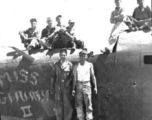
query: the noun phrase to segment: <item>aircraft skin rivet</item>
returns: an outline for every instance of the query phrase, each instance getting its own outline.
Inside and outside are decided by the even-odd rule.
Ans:
[[[111,97],[107,94],[105,95],[107,99],[108,98]]]
[[[135,80],[133,83],[133,87],[136,87],[137,86],[137,82]]]
[[[134,86],[138,84],[134,81],[133,84]]]

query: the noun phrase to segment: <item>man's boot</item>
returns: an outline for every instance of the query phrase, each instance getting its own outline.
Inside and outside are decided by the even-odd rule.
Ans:
[[[29,46],[27,49],[29,54],[29,55],[33,52],[31,51],[35,48],[33,46]]]

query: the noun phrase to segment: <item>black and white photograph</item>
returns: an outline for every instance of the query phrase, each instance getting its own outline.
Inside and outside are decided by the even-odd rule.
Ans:
[[[152,5],[151,0],[4,0],[0,0],[0,87],[0,120],[152,120]]]

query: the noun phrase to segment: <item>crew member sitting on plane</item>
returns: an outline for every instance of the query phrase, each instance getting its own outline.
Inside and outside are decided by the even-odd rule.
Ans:
[[[41,40],[39,41],[41,45],[45,48],[49,48],[48,49],[52,48],[53,37],[54,37],[56,33],[55,29],[56,28],[52,26],[52,21],[50,17],[48,17],[47,20],[47,24],[46,28],[43,29],[42,32]]]
[[[52,46],[54,48],[65,48],[66,47],[66,43],[63,36],[65,31],[66,31],[66,27],[62,24],[62,16],[60,15],[59,14],[56,18],[57,25],[55,26],[55,30],[57,34],[55,35],[53,39]]]
[[[113,25],[114,23],[114,25],[111,32],[108,42],[110,44],[107,44],[107,46],[104,51],[103,49],[102,52],[106,53],[110,53],[112,51],[115,44],[120,33],[124,32],[127,28],[128,30],[128,26],[124,23],[124,21],[126,18],[124,10],[121,6],[122,0],[114,0],[116,6],[114,10],[114,12],[113,10],[110,17],[110,21]]]
[[[135,9],[132,16],[128,16],[128,18],[131,20],[126,22],[126,23],[129,27],[129,31],[128,29],[129,33],[131,31],[144,30],[148,29],[146,30],[152,29],[149,27],[152,27],[152,13],[149,7],[144,5],[144,0],[137,0],[137,2],[139,6],[136,8]]]
[[[136,8],[135,9],[132,16],[136,21],[135,21],[137,25],[137,27],[140,29],[138,30],[142,30],[148,28],[152,26],[152,13],[149,7],[144,5],[144,0],[137,0],[137,2],[139,6]]]
[[[32,27],[28,29],[23,31],[20,31],[19,34],[21,38],[22,42],[29,52],[30,54],[31,50],[33,50],[35,48],[40,48],[40,45],[38,41],[40,38],[40,34],[41,34],[39,30],[37,28],[37,21],[34,17],[33,19],[30,19],[31,26]]]
[[[110,22],[113,24],[117,24],[118,22],[122,22],[124,18],[124,10],[121,6],[121,0],[115,0],[116,7],[115,7],[114,11],[112,11],[110,19]]]
[[[110,21],[113,25],[114,23],[114,26],[112,30],[110,35],[109,42],[110,45],[116,42],[118,35],[124,31],[126,29],[128,29],[127,25],[123,22],[125,18],[125,15],[124,10],[121,6],[122,0],[115,0],[115,5],[116,5],[115,9],[111,14]]]
[[[68,38],[66,39],[70,39],[69,40],[67,44],[67,48],[74,48],[72,49],[78,48],[82,48],[83,50],[84,46],[84,42],[83,42],[79,40],[78,41],[75,35],[75,29],[73,28],[75,24],[75,22],[71,20],[70,19],[68,23],[69,25],[66,29],[65,34]]]

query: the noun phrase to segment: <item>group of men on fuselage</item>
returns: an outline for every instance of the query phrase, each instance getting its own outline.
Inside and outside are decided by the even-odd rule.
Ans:
[[[143,31],[152,31],[152,12],[149,6],[145,5],[145,0],[137,0],[138,7],[135,8],[132,15],[128,15],[126,14],[124,9],[121,4],[123,0],[114,0],[116,6],[112,12],[111,13],[110,19],[110,23],[114,24],[114,25],[111,32],[110,37],[109,36],[107,47],[101,52],[108,53],[112,52],[115,45],[120,34],[124,32],[128,32]]]
[[[47,19],[47,24],[46,28],[43,29],[41,33],[37,26],[37,20],[36,18],[30,19],[31,26],[32,27],[28,29],[23,31],[20,31],[19,34],[21,38],[22,42],[27,50],[28,50],[29,54],[31,54],[31,51],[34,49],[39,49],[42,47],[45,49],[65,48],[70,48],[73,50],[75,50],[77,48],[84,48],[84,42],[79,40],[78,41],[75,35],[75,31],[74,28],[75,22],[71,20],[68,21],[68,25],[67,27],[62,24],[62,16],[60,15],[59,14],[56,18],[57,25],[53,27],[52,20],[49,16]]]

